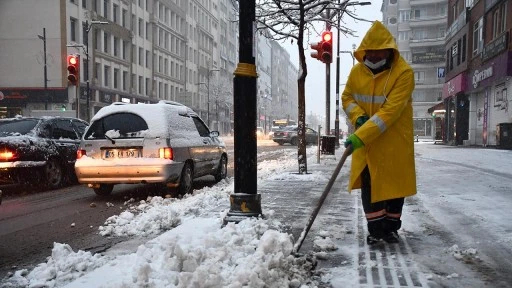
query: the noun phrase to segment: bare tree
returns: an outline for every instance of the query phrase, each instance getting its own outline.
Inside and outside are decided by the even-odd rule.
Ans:
[[[367,21],[357,17],[353,11],[346,9],[350,7],[357,5],[358,1],[339,0],[335,3],[331,0],[256,0],[256,13],[257,29],[268,31],[265,35],[270,35],[271,39],[278,41],[291,39],[297,44],[299,59],[299,75],[297,80],[298,90],[298,134],[299,138],[298,149],[298,154],[299,174],[307,173],[306,141],[305,136],[306,125],[305,118],[306,114],[305,109],[305,82],[307,74],[307,69],[306,60],[304,52],[304,40],[310,37],[320,35],[321,31],[316,30],[315,23],[325,23],[327,28],[336,27],[338,31],[346,35],[354,35],[354,31],[347,28],[337,26],[338,19],[344,15],[351,17],[357,20]]]

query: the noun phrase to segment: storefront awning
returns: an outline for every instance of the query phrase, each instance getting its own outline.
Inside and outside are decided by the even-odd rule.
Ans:
[[[439,113],[444,113],[445,111],[444,101],[443,103],[442,101],[437,104],[433,106],[428,109],[428,113],[431,114],[438,112]]]

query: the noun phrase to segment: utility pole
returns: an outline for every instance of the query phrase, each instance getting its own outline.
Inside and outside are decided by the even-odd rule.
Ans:
[[[327,61],[329,62],[326,62],[326,95],[325,99],[326,109],[325,130],[325,135],[330,135],[330,65],[331,61]],[[331,26],[329,22],[326,22],[326,31],[330,31],[331,30]],[[326,14],[326,19],[330,19],[330,9],[327,9]]]
[[[234,132],[234,193],[230,195],[230,209],[224,221],[224,225],[228,222],[238,222],[249,217],[258,217],[262,215],[261,204],[261,195],[257,193],[257,150],[256,131],[257,97],[257,75],[255,61],[255,56],[253,52],[256,22],[255,11],[255,0],[239,1],[239,62],[234,74]]]
[[[43,46],[44,52],[43,50],[44,56],[44,80],[45,98],[45,110],[48,110],[48,97],[47,84],[48,80],[47,75],[47,63],[46,40],[46,30],[47,29],[43,28],[43,36],[39,35],[37,37],[43,41]]]

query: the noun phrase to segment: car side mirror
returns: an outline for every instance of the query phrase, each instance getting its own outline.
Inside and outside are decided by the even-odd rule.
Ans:
[[[210,133],[210,137],[218,137],[220,135],[219,131],[211,131]]]

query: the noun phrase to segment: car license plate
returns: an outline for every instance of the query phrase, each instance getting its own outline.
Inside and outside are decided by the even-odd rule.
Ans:
[[[109,150],[105,150],[104,158],[136,158],[140,157],[140,149],[107,149]]]

